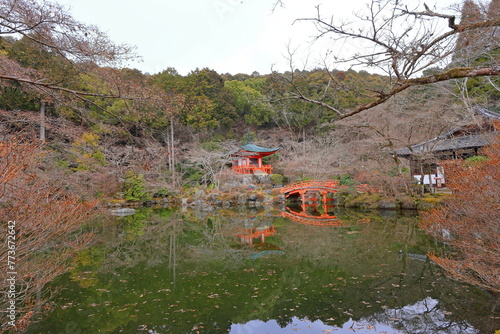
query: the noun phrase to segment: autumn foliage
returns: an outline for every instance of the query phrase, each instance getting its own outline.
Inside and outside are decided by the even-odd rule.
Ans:
[[[483,153],[486,158],[478,157],[463,161],[450,161],[445,164],[445,168],[448,187],[452,189],[454,196],[445,202],[443,206],[426,214],[422,223],[422,227],[433,236],[451,247],[452,253],[447,255],[431,255],[432,260],[448,271],[453,278],[473,284],[496,293],[500,293],[500,146],[498,139],[496,143],[484,149]]]
[[[69,258],[84,247],[92,236],[90,232],[86,234],[79,232],[82,225],[96,214],[95,203],[83,201],[57,186],[57,182],[44,177],[39,165],[41,150],[37,145],[18,141],[4,142],[0,143],[0,233],[2,240],[0,272],[0,278],[4,283],[8,272],[15,272],[15,285],[16,327],[4,326],[0,331],[9,329],[19,332],[26,328],[36,314],[43,311],[45,303],[51,295],[41,290],[46,283],[67,270]],[[2,294],[2,308],[14,299],[6,294]],[[7,321],[1,321],[5,325]]]

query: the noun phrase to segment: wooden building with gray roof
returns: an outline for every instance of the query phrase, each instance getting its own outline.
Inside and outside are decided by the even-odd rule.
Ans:
[[[444,169],[439,165],[439,161],[455,159],[465,159],[480,154],[480,149],[491,144],[500,133],[500,129],[498,125],[500,122],[500,114],[483,108],[476,108],[476,113],[480,115],[483,121],[455,127],[436,137],[431,140],[396,150],[393,154],[409,160],[411,173],[420,183],[438,186],[445,185],[445,180]]]

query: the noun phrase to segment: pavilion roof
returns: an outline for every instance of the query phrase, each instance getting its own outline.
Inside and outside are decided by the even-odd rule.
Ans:
[[[252,144],[247,144],[243,146],[236,152],[229,154],[232,156],[250,156],[254,155],[267,156],[273,154],[279,150],[281,149],[281,147],[271,148],[266,148]]]
[[[271,148],[266,148],[262,147],[252,144],[247,144],[242,147],[242,150],[249,152],[264,153],[268,153],[273,152],[273,153],[279,150],[280,148],[281,147]]]

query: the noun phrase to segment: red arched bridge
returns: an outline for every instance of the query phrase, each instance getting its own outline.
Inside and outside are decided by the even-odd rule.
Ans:
[[[312,180],[308,181],[304,181],[298,182],[282,187],[281,193],[285,194],[285,197],[300,197],[302,204],[302,209],[305,211],[307,207],[312,206],[317,209],[319,199],[323,204],[324,208],[324,212],[328,212],[328,207],[334,206],[335,198],[329,195],[348,189],[349,186],[341,185],[339,180],[323,180],[325,181]],[[377,192],[381,191],[368,186],[367,184],[362,184],[355,187],[357,192]]]
[[[301,198],[302,206],[302,210],[305,211],[308,206],[313,206],[317,211],[318,198],[323,204],[324,208],[324,212],[328,212],[328,207],[332,207],[328,204],[334,202],[334,198],[327,196],[330,194],[336,193],[341,187],[338,180],[330,180],[324,181],[311,180],[307,181],[303,181],[294,183],[284,187],[282,187],[281,191],[286,197],[295,196]],[[316,196],[320,194],[320,198]],[[313,204],[306,204],[311,203]]]
[[[282,187],[281,192],[285,194],[286,197],[305,194],[307,192],[311,192],[313,191],[321,193],[336,193],[341,187],[338,180],[333,180],[321,181],[313,180],[304,181],[298,182]]]
[[[281,188],[281,193],[285,194],[286,197],[293,196],[302,195],[308,192],[318,192],[322,194],[335,193],[341,190],[345,190],[349,186],[341,185],[339,180],[309,180],[307,181],[302,181],[298,182],[285,186]],[[357,192],[380,192],[380,190],[377,190],[371,187],[366,184],[355,185]]]

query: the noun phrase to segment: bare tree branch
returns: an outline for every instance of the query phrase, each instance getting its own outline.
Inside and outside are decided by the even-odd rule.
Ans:
[[[329,51],[334,56],[333,63],[382,70],[389,78],[389,83],[385,89],[364,87],[366,91],[374,92],[373,100],[349,110],[341,110],[330,105],[324,101],[304,95],[303,91],[294,84],[293,71],[284,80],[293,89],[293,93],[287,92],[283,99],[296,99],[316,104],[334,112],[342,119],[372,108],[383,103],[393,96],[413,86],[469,77],[495,76],[500,74],[500,58],[494,53],[500,42],[500,37],[492,28],[500,27],[500,18],[485,15],[464,19],[458,23],[455,15],[434,11],[424,4],[425,10],[410,9],[400,0],[370,0],[364,11],[355,13],[353,22],[323,17],[318,5],[316,17],[300,18],[295,21],[313,22],[317,29],[315,40],[330,37],[334,47],[337,41],[355,43],[358,51],[343,55],[339,49]],[[474,50],[464,55],[473,60],[488,54],[487,61],[475,66],[453,63],[458,58],[456,53],[461,51],[456,41],[470,32],[485,35],[471,46]],[[438,70],[437,74],[422,76],[424,71],[432,68]]]
[[[81,73],[89,73],[95,70],[99,65],[114,66],[126,60],[137,58],[135,54],[135,48],[127,45],[117,45],[110,41],[107,35],[94,26],[76,21],[63,6],[48,0],[1,0],[0,5],[0,38],[9,38],[10,44],[22,38],[32,42],[32,47],[48,57],[53,57],[60,64],[65,62],[66,72],[60,75],[65,80],[69,78],[75,78],[79,81]],[[61,85],[60,79],[53,79],[53,69],[47,67],[44,75],[42,70],[37,70],[26,68],[19,63],[2,55],[0,66],[0,81],[14,81],[34,87],[44,88],[69,94],[79,97],[118,98],[132,100],[132,96],[125,96],[121,92],[105,94],[67,88]]]
[[[23,83],[31,85],[38,87],[44,87],[53,90],[55,90],[72,94],[78,97],[83,96],[91,97],[112,98],[117,98],[129,100],[133,100],[133,98],[131,97],[116,95],[99,94],[95,93],[74,90],[58,86],[44,82],[41,80],[34,80],[27,78],[23,78],[21,77],[2,74],[0,72],[0,79],[16,81],[16,82]]]
[[[391,97],[413,86],[422,85],[450,80],[470,77],[491,76],[500,75],[500,66],[494,66],[496,67],[474,68],[476,67],[459,68],[455,68],[439,74],[412,79],[409,79],[402,84],[393,88],[392,90],[386,93],[373,102],[360,106],[349,112],[342,114],[339,118],[341,119],[349,117],[359,113],[362,111],[370,109],[385,102]]]
[[[45,0],[38,1],[20,0],[3,0],[0,5],[0,35],[20,35],[63,56],[68,59],[81,62],[91,62],[111,65],[127,59],[136,58],[133,47],[126,45],[114,45],[106,35],[95,26],[82,23],[75,20],[64,7],[56,3]]]

